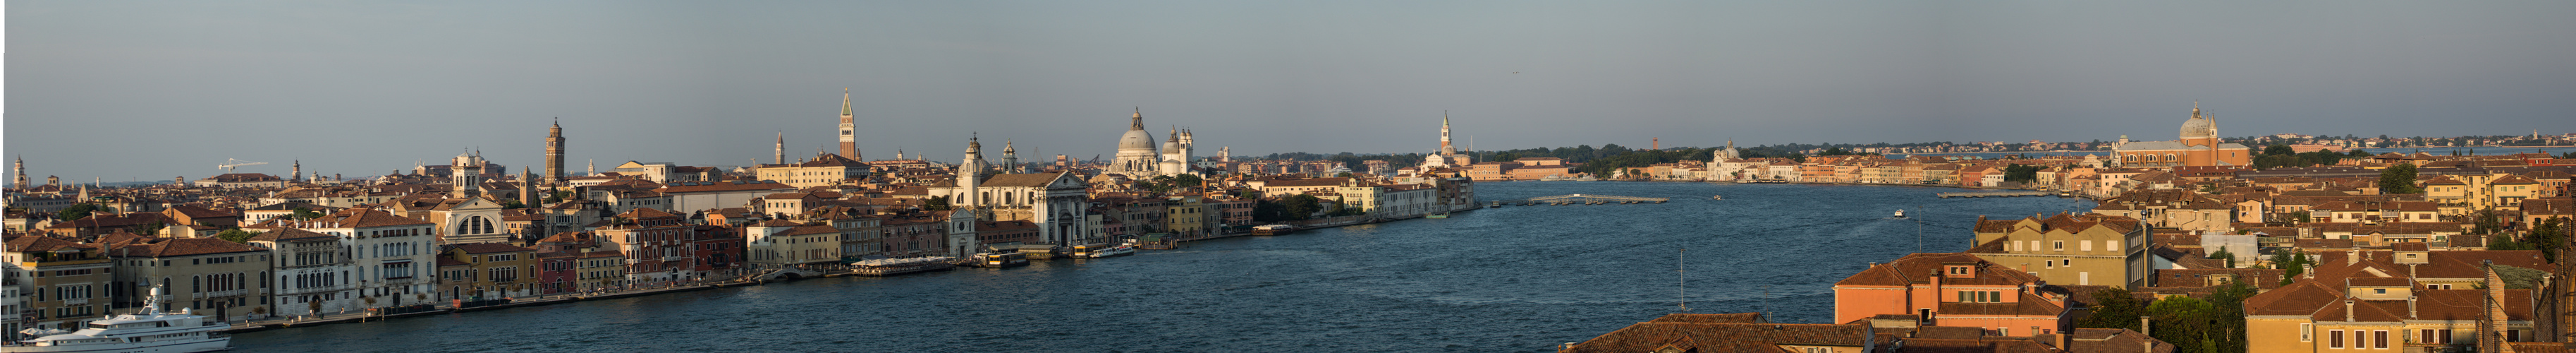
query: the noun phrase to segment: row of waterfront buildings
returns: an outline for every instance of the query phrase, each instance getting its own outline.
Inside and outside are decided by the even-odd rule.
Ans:
[[[1246,234],[1251,226],[1333,215],[1340,221],[1402,219],[1477,207],[1473,183],[1458,170],[1433,168],[1396,176],[1247,173],[1230,168],[1230,158],[1196,158],[1192,133],[1177,129],[1157,146],[1138,112],[1118,140],[1119,158],[1106,163],[1021,161],[1007,142],[997,163],[988,161],[980,141],[969,139],[961,162],[950,165],[900,153],[893,159],[861,160],[852,133],[854,123],[846,96],[840,122],[841,150],[790,160],[782,136],[772,163],[731,169],[633,161],[577,173],[564,168],[567,140],[559,123],[547,129],[545,165],[513,174],[476,153],[381,176],[350,179],[304,174],[299,163],[288,177],[238,172],[174,184],[123,188],[59,183],[30,184],[23,160],[16,165],[18,183],[7,190],[6,245],[0,256],[0,330],[57,329],[140,308],[150,287],[166,288],[165,305],[231,320],[378,310],[446,307],[496,299],[608,290],[640,285],[734,279],[780,268],[825,269],[863,258],[957,256],[996,251],[1045,251],[1142,239],[1183,240]],[[1325,206],[1311,213],[1256,220],[1259,204],[1296,195],[1316,196]]]
[[[2247,169],[2234,146],[2214,143],[2212,128],[2195,117],[2180,141],[2106,158],[2010,161],[2046,167],[2027,185],[2075,191],[2098,199],[2092,212],[1979,218],[1964,252],[1914,254],[1870,264],[1830,286],[1835,299],[1832,323],[1774,324],[1757,314],[1672,314],[1557,348],[1567,352],[1666,351],[1866,352],[1920,350],[1971,352],[2198,352],[2157,338],[2173,334],[2094,326],[2101,322],[2137,322],[2154,318],[2092,318],[2115,293],[2127,293],[2136,305],[2182,297],[2206,301],[2236,285],[2254,292],[2241,300],[2242,328],[2220,327],[2215,340],[2240,341],[2248,352],[2557,352],[2576,348],[2576,285],[2567,282],[2576,262],[2557,258],[2576,250],[2564,233],[2576,212],[2569,184],[2576,162],[2541,154],[2489,156],[2378,155],[2321,167]],[[2389,168],[2415,169],[2403,191],[2380,183]],[[1803,178],[1871,175],[1839,171],[1794,174]],[[1940,163],[1918,159],[1873,161],[1866,164]],[[2174,165],[2141,166],[2131,160],[2165,162],[2170,151]],[[1822,162],[1836,168],[1855,158]],[[1827,182],[1872,182],[1865,177]]]

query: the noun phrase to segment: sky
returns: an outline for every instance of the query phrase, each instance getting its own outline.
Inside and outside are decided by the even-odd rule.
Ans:
[[[12,1],[6,11],[0,154],[25,158],[34,177],[118,181],[210,177],[227,158],[271,163],[238,170],[284,176],[296,160],[310,173],[377,176],[479,149],[487,159],[516,168],[541,164],[546,125],[558,119],[567,131],[569,169],[634,160],[721,167],[769,161],[776,135],[784,132],[791,160],[831,146],[843,88],[853,97],[864,157],[884,160],[899,151],[955,162],[971,135],[988,143],[988,160],[1009,140],[1030,160],[1111,155],[1131,112],[1139,109],[1158,140],[1175,125],[1193,130],[1202,156],[1228,146],[1239,156],[1287,152],[1409,153],[1434,150],[1441,115],[1454,119],[1457,143],[1486,150],[1607,144],[1685,146],[1884,142],[2171,139],[2195,102],[2219,119],[2221,135],[2299,134],[2434,136],[2576,133],[2576,20],[2576,2],[2170,1],[2124,3],[1989,1],[1932,2],[1084,1],[683,2],[625,1],[271,2]]]

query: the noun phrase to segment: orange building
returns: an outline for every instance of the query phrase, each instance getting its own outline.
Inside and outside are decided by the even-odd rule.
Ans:
[[[2195,103],[2191,116],[2180,128],[2178,141],[2130,141],[2124,136],[2112,146],[2120,165],[2131,167],[2218,166],[2243,166],[2250,165],[2252,150],[2245,145],[2222,143],[2216,131],[2214,118],[2204,115]]]
[[[2067,301],[2072,292],[2060,287],[2048,285],[2037,276],[1986,261],[1967,253],[1917,253],[1886,263],[1873,263],[1867,269],[1835,284],[1835,322],[1851,322],[1883,315],[1913,316],[1924,326],[1975,327],[1987,330],[1997,336],[2026,336],[2064,332],[2073,328]]]

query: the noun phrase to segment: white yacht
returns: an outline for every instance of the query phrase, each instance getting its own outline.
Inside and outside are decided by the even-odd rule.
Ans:
[[[193,315],[187,308],[173,314],[160,311],[158,302],[162,294],[162,288],[155,286],[146,300],[147,305],[140,313],[119,315],[87,323],[86,327],[74,332],[47,335],[19,342],[2,350],[9,352],[177,352],[181,353],[229,350],[230,335],[216,332],[230,328],[229,324],[219,321],[209,321],[205,316]]]
[[[1902,219],[1907,218],[1904,211],[1900,209],[1895,211],[1892,218]]]
[[[1123,245],[1104,249],[1090,255],[1091,258],[1101,258],[1131,255],[1135,254],[1135,248],[1131,245]]]

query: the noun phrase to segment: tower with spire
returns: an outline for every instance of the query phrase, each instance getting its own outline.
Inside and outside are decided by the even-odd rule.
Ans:
[[[296,160],[291,163],[291,173],[287,180],[291,182],[302,181],[302,177],[300,160]]]
[[[845,87],[844,100],[841,110],[838,128],[839,136],[839,156],[855,161],[863,161],[855,142],[855,134],[854,113],[849,92]]]
[[[563,163],[565,152],[565,139],[562,134],[562,129],[558,120],[549,127],[548,136],[545,140],[546,144],[546,182],[550,184],[562,182],[565,178]]]
[[[11,186],[17,188],[27,188],[31,187],[29,178],[25,171],[23,156],[18,156],[13,164],[13,168],[16,172]]]
[[[1452,132],[1449,114],[1444,110],[1440,133],[1440,153],[1444,155],[1455,155],[1457,152],[1452,143]]]
[[[785,164],[784,157],[784,152],[783,131],[778,133],[777,139],[774,145],[773,158],[773,164]]]
[[[956,183],[963,192],[950,201],[951,205],[961,212],[971,210],[981,202],[982,196],[978,187],[986,168],[981,156],[981,146],[977,137],[970,136],[970,141],[964,157],[957,168],[956,177]]]

